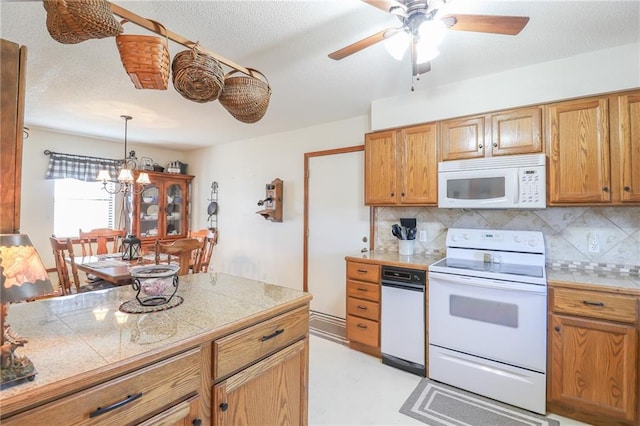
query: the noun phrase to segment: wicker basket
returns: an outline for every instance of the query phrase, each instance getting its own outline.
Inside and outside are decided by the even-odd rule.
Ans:
[[[264,115],[268,107],[271,93],[271,89],[265,76],[255,69],[249,69],[251,75],[246,75],[234,76],[234,74],[240,71],[234,70],[226,74],[224,82],[224,88],[218,99],[224,108],[234,117],[238,120],[247,123],[254,123],[260,120]],[[254,77],[255,74],[262,78]]]
[[[169,60],[168,41],[166,28],[161,24],[154,21],[164,35],[164,37],[153,36],[149,35],[141,35],[121,34],[116,37],[116,42],[122,63],[126,71],[129,75],[134,85],[138,89],[149,89],[166,90],[168,86],[169,72]]]
[[[197,102],[204,103],[214,101],[217,99],[223,88],[224,84],[224,73],[218,61],[210,55],[199,51],[196,44],[192,49],[183,51],[175,55],[172,64],[172,79],[174,87],[184,98]]]
[[[116,36],[122,32],[122,26],[114,17],[108,1],[104,0],[43,0],[43,6],[47,12],[46,25],[51,37],[58,42],[66,44],[75,44],[90,39],[97,39]]]

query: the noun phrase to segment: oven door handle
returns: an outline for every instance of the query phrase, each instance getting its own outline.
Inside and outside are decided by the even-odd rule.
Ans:
[[[437,281],[442,281],[443,284],[450,283],[477,287],[519,292],[546,294],[546,286],[533,284],[511,283],[507,283],[495,280],[485,278],[462,276],[433,272],[429,272],[429,285],[432,286]]]

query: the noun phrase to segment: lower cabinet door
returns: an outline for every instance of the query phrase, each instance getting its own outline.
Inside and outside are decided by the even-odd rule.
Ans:
[[[237,373],[214,386],[212,424],[217,425],[307,425],[308,421],[307,405],[308,373],[307,369],[308,355],[308,339],[306,338],[285,348],[271,356]]]
[[[560,315],[551,315],[549,335],[550,374],[548,378],[548,402],[547,407],[550,411],[568,415],[590,423],[601,424],[622,424],[637,425],[638,383],[638,332],[635,326],[591,319]]]

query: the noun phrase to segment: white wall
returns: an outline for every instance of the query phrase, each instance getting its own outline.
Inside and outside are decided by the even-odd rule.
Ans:
[[[360,116],[351,119],[253,139],[221,145],[192,152],[187,157],[190,173],[197,175],[192,190],[192,228],[197,229],[207,227],[207,205],[212,181],[219,182],[218,215],[219,243],[212,257],[212,270],[230,273],[302,290],[304,183],[304,153],[363,144],[363,134],[369,130],[368,116]],[[283,223],[269,222],[255,212],[259,210],[257,201],[265,198],[265,185],[277,177],[284,181],[283,208]]]
[[[29,132],[30,136],[24,140],[23,149],[23,160],[21,193],[21,222],[20,231],[29,235],[47,267],[55,266],[48,237],[53,233],[53,225],[54,181],[45,179],[49,158],[43,151],[48,150],[55,152],[118,159],[124,155],[124,143],[54,132],[38,128],[31,128]],[[135,150],[139,160],[142,156],[150,157],[156,162],[162,165],[177,160],[184,161],[184,153],[142,145],[128,144],[128,150]]]
[[[598,51],[472,79],[459,83],[440,86],[430,90],[411,92],[400,96],[372,101],[371,124],[373,130],[377,130],[508,108],[614,91],[640,87],[640,44],[636,43],[611,49]],[[422,79],[428,79],[428,73]]]

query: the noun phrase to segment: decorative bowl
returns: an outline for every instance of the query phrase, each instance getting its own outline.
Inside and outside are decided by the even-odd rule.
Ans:
[[[130,271],[133,281],[132,287],[139,293],[135,296],[141,304],[147,306],[151,306],[160,305],[168,302],[173,296],[177,290],[178,280],[177,274],[179,269],[178,265],[147,265],[145,266],[139,266],[131,268]],[[147,297],[140,298],[141,293]]]

